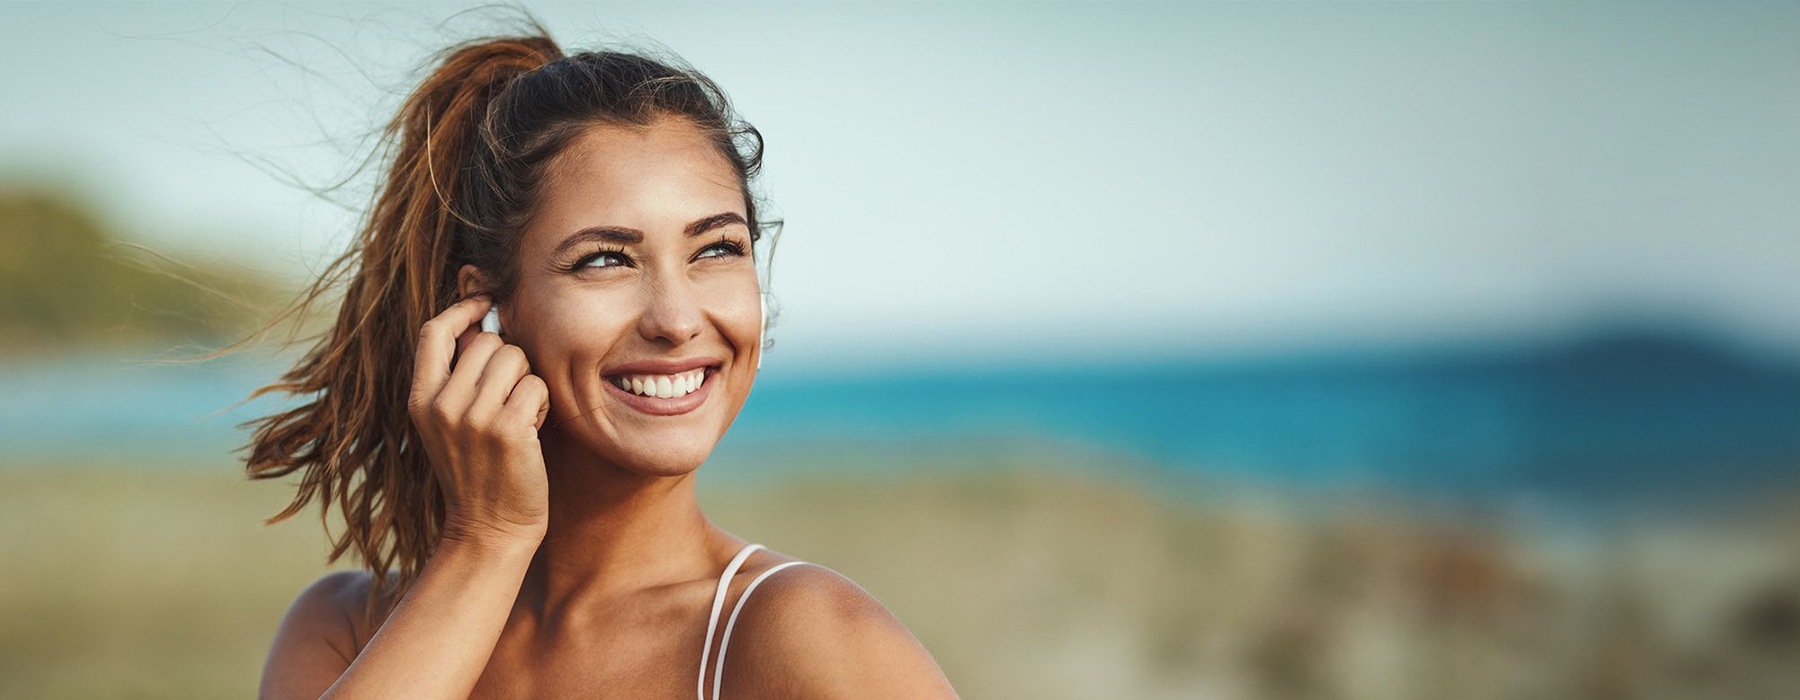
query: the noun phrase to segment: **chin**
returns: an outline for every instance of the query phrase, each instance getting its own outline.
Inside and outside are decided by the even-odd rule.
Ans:
[[[612,445],[602,453],[609,456],[609,461],[623,469],[646,476],[672,477],[680,476],[696,471],[709,456],[715,441],[704,438],[674,441],[686,445],[698,445],[703,447],[658,447],[650,445]]]
[[[632,471],[649,476],[670,477],[680,476],[694,472],[702,465],[710,452],[674,454],[658,453],[643,456],[629,455],[619,464]]]

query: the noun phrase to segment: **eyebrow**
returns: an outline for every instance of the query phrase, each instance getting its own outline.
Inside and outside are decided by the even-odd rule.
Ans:
[[[551,255],[559,255],[581,243],[594,240],[600,240],[623,244],[640,244],[644,238],[644,232],[633,228],[610,226],[596,226],[579,230],[559,243]],[[688,224],[684,230],[684,236],[689,238],[701,235],[718,228],[732,224],[748,224],[742,216],[734,212],[725,212],[698,219]]]

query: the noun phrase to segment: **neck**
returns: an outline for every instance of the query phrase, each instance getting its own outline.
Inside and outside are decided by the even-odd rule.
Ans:
[[[547,430],[541,435],[549,484],[550,521],[545,535],[526,574],[519,595],[519,604],[546,614],[654,587],[705,578],[716,578],[721,567],[720,552],[732,546],[733,537],[714,526],[699,510],[695,490],[695,471],[668,477],[638,473],[607,462],[567,437]]]

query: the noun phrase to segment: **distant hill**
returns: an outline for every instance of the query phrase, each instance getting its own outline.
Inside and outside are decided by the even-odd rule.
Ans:
[[[120,232],[109,230],[98,216],[74,198],[54,193],[0,189],[0,355],[43,354],[76,349],[121,349],[190,344],[221,344],[236,339],[268,319],[292,291],[278,288],[269,282],[275,276],[249,266],[210,264],[181,259],[151,245],[141,249]]]

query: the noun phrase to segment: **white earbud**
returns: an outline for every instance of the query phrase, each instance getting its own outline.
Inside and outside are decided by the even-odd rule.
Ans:
[[[758,355],[757,368],[759,371],[762,366],[763,340],[766,334],[767,322],[767,293],[762,291],[759,295],[759,335],[757,343],[757,351]]]
[[[501,334],[501,329],[498,304],[490,307],[490,309],[484,317],[481,323],[483,331],[490,332],[497,334]]]

